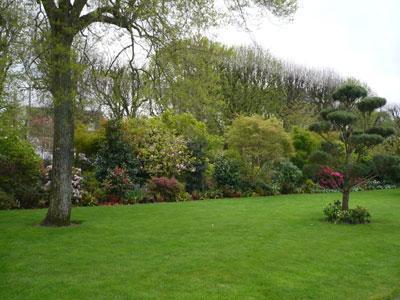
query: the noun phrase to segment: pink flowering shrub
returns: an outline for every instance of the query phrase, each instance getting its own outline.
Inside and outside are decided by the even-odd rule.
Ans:
[[[344,176],[342,173],[335,171],[327,166],[323,166],[317,176],[318,180],[321,187],[329,189],[341,189],[343,185],[344,181]]]
[[[120,203],[124,201],[127,192],[133,188],[133,184],[129,177],[127,170],[123,168],[117,166],[111,171],[109,171],[107,176],[103,184],[104,189],[106,193],[107,202],[116,203]]]
[[[160,177],[152,177],[148,182],[148,194],[152,201],[159,202],[164,202],[179,201],[180,194],[184,192],[184,187],[179,181],[174,178]]]

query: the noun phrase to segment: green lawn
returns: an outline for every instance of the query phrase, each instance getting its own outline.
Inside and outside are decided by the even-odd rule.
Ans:
[[[351,206],[358,204],[368,207],[372,213],[373,223],[366,225],[332,225],[322,221],[322,207],[337,198],[338,194],[277,196],[273,197],[111,207],[74,208],[72,219],[82,221],[81,225],[68,228],[43,228],[35,225],[44,217],[45,210],[0,211],[0,299],[289,299],[396,299],[400,294],[400,190],[352,193]]]

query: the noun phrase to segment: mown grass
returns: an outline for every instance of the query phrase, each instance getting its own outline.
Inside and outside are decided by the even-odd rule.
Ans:
[[[0,211],[0,299],[396,299],[400,293],[400,190],[352,193],[351,206],[362,205],[371,209],[373,223],[366,225],[335,225],[322,222],[322,207],[339,197],[335,194],[298,195],[228,200],[216,200],[181,203],[110,207],[73,208],[73,220],[83,221],[80,225],[67,228],[44,228],[37,225],[44,216],[45,210]]]

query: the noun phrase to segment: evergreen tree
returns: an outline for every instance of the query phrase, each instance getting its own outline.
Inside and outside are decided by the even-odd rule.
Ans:
[[[338,103],[337,107],[327,109],[322,111],[320,115],[320,121],[310,126],[310,130],[314,131],[320,134],[331,147],[326,147],[325,152],[326,161],[335,161],[344,176],[342,187],[342,210],[348,210],[350,193],[352,187],[366,181],[372,176],[369,171],[364,168],[363,159],[369,148],[383,142],[387,137],[393,133],[393,130],[389,128],[373,127],[368,127],[370,115],[377,109],[383,107],[386,103],[386,99],[375,97],[367,97],[367,90],[363,87],[359,85],[351,83],[347,83],[336,90],[332,97]],[[337,143],[332,132],[338,133],[340,143],[343,145],[344,150],[340,152],[332,159],[332,153],[326,149],[337,149]],[[357,128],[358,122],[363,124],[361,129]]]

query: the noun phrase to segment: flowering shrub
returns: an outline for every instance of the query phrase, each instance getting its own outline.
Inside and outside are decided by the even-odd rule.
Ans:
[[[83,178],[82,173],[80,168],[74,168],[73,166],[72,171],[72,177],[71,181],[72,191],[72,196],[71,200],[73,204],[80,204],[82,199],[82,186],[81,188]],[[51,187],[51,179],[52,165],[50,165],[45,168],[44,175],[44,190],[46,191],[50,191]]]
[[[144,118],[142,119],[132,119],[127,121],[125,125],[125,133],[127,141],[130,143],[136,156],[141,163],[141,172],[149,177],[170,177],[179,176],[186,172],[194,173],[193,165],[194,159],[190,150],[187,145],[187,141],[183,136],[178,135],[158,118]]]
[[[132,189],[133,185],[129,177],[126,169],[117,166],[111,171],[109,171],[107,176],[103,183],[103,186],[107,196],[106,195],[107,202],[115,203],[119,203],[124,202],[125,198],[127,192]]]
[[[167,201],[165,202],[179,201],[180,197],[184,191],[184,188],[182,184],[174,178],[158,177],[152,177],[148,182],[148,194],[152,201],[158,202],[162,202]]]
[[[344,181],[344,176],[342,173],[338,172],[335,171],[330,168],[325,166],[326,167],[322,167],[321,171],[317,174],[317,176],[320,186],[327,189],[333,189],[337,190],[342,188]]]
[[[371,216],[367,209],[359,206],[353,209],[345,210],[342,209],[341,201],[337,200],[333,204],[329,204],[328,206],[324,208],[324,213],[326,217],[326,220],[332,223],[362,224],[369,223]]]

